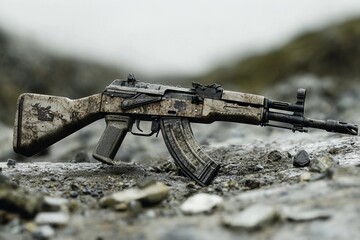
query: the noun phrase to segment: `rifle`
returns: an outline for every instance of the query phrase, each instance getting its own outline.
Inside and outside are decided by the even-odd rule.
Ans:
[[[332,132],[354,135],[358,135],[358,125],[331,120],[322,121],[304,117],[304,109],[306,93],[306,89],[298,89],[297,94],[297,100],[295,104],[271,100],[263,96],[239,92],[224,90],[221,86],[216,84],[205,86],[198,83],[193,83],[192,88],[187,88],[147,83],[136,80],[131,73],[127,80],[115,80],[101,93],[78,99],[73,100],[63,97],[26,93],[19,96],[18,105],[15,121],[13,147],[16,152],[26,156],[31,156],[43,150],[47,147],[98,119],[105,118],[107,126],[93,152],[93,158],[110,165],[114,164],[113,160],[128,131],[136,135],[145,136],[158,135],[160,130],[168,150],[182,172],[201,185],[209,185],[218,172],[220,165],[211,159],[197,142],[193,135],[190,124],[191,122],[208,124],[217,121],[225,121],[264,126],[279,127],[301,132],[307,132],[307,128],[317,128]],[[151,131],[143,134],[140,125],[140,121],[151,121]],[[132,132],[134,122],[140,132]]]

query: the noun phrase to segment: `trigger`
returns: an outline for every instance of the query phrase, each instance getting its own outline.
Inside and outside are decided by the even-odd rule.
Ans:
[[[140,121],[138,118],[136,121],[136,125],[137,129],[141,132],[143,132],[143,131],[140,127]]]

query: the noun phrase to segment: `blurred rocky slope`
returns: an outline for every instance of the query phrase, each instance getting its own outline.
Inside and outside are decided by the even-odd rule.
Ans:
[[[286,44],[266,53],[255,54],[241,60],[230,66],[224,66],[196,79],[198,81],[210,83],[217,82],[227,86],[237,87],[239,89],[254,91],[259,91],[266,87],[286,80],[294,76],[306,73],[310,73],[318,77],[331,77],[342,85],[346,82],[359,82],[360,78],[360,18],[356,18],[343,23],[330,26],[323,29],[302,34]]]
[[[90,94],[99,92],[114,79],[123,75],[120,70],[90,61],[79,60],[71,58],[53,55],[25,40],[20,40],[10,36],[0,29],[0,107],[0,120],[12,126],[16,108],[16,102],[19,95],[24,92],[31,92],[64,96],[72,98],[82,97]]]

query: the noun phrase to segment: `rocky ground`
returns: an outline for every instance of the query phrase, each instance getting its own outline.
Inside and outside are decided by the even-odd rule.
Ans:
[[[308,134],[235,124],[214,123],[208,126],[200,125],[193,126],[195,134],[210,156],[222,165],[219,175],[210,186],[202,187],[180,174],[168,154],[161,138],[150,139],[128,136],[117,157],[118,161],[115,166],[103,165],[90,158],[91,149],[101,134],[104,125],[97,123],[86,130],[56,145],[46,154],[25,161],[6,148],[6,136],[11,135],[10,129],[4,130],[3,141],[0,183],[0,239],[193,239],[243,239],[360,239],[360,190],[360,142],[358,136],[351,137],[314,130]],[[334,97],[323,94],[334,89],[331,80],[320,82],[306,75],[276,87],[266,94],[281,100],[294,95],[293,89],[299,85],[307,87],[312,91],[306,106],[308,116],[319,118],[335,115],[339,120],[346,120],[358,123],[359,113],[353,109],[359,109],[359,89],[356,85],[350,90],[341,92],[336,105],[330,100]]]

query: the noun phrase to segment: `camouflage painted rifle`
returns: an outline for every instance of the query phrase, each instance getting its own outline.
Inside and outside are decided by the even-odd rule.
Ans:
[[[204,86],[194,82],[192,88],[185,88],[148,83],[137,81],[132,74],[127,80],[115,80],[107,87],[104,92],[80,99],[72,100],[62,97],[25,93],[19,97],[14,132],[14,150],[18,153],[28,156],[32,156],[56,142],[85,126],[101,118],[105,118],[107,126],[93,153],[94,158],[107,164],[114,164],[113,160],[127,132],[143,136],[150,136],[161,131],[168,150],[183,173],[202,185],[209,185],[216,175],[220,166],[211,159],[203,150],[194,137],[189,122],[204,123],[211,123],[215,121],[226,121],[265,126],[288,128],[294,131],[307,132],[306,128],[318,128],[326,131],[357,135],[358,131],[357,125],[331,120],[324,121],[311,119],[304,116],[304,106],[306,94],[305,89],[299,89],[297,93],[297,100],[295,104],[270,100],[262,96],[225,90],[218,85]],[[132,132],[132,127],[135,122],[140,132],[139,121],[152,121],[151,132],[146,134]],[[273,122],[286,123],[289,127],[282,125],[274,125]]]

